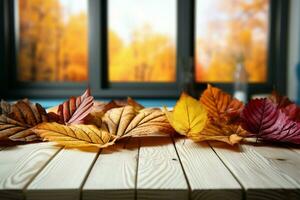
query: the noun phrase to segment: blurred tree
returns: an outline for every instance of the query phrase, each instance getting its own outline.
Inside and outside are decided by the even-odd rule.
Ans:
[[[87,24],[86,13],[82,13],[78,15],[74,15],[67,18],[61,5],[59,0],[19,0],[20,37],[19,48],[18,71],[18,79],[22,81],[82,81],[87,79]]]
[[[133,31],[131,41],[130,43],[126,44],[118,37],[116,33],[111,30],[109,32],[109,77],[110,81],[130,81],[153,82],[170,82],[175,80],[176,68],[176,56],[175,47],[171,40],[168,36],[154,32],[149,25],[144,25]]]
[[[237,60],[237,59],[244,58],[246,69],[249,75],[249,81],[254,82],[262,82],[266,81],[267,75],[267,52],[268,20],[269,0],[250,0],[246,1],[236,0],[231,0],[227,1],[218,1],[217,8],[210,8],[216,10],[213,12],[219,12],[219,17],[209,22],[209,26],[207,27],[207,33],[204,38],[197,38],[196,79],[198,81],[206,81],[229,82],[233,80],[233,74]]]
[[[88,50],[87,39],[88,41],[87,34],[88,36],[87,29],[87,17],[85,13],[81,13],[70,17],[67,24],[65,26],[64,33],[62,37],[61,46],[60,60],[62,61],[62,72],[60,75],[60,80],[64,80],[81,81],[87,80],[88,72],[87,68],[88,64],[87,55]]]

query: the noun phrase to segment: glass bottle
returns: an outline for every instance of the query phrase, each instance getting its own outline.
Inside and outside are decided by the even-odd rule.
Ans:
[[[248,75],[245,68],[243,60],[239,60],[236,65],[236,68],[234,74],[234,97],[243,102],[246,103],[248,96]]]
[[[190,58],[183,62],[183,66],[182,81],[181,90],[185,92],[191,96],[196,97],[197,97],[197,94],[195,88],[194,74],[193,67],[193,60],[194,59]]]

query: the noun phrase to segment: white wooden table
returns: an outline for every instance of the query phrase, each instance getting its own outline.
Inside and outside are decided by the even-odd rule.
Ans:
[[[114,199],[118,200],[127,199],[203,199],[207,200],[216,199],[228,200],[243,199],[300,199],[300,149],[295,148],[255,144],[243,144],[238,147],[231,147],[225,144],[217,143],[195,143],[189,140],[165,138],[149,138],[145,139],[133,139],[126,143],[122,143],[96,152],[86,152],[58,147],[50,143],[38,143],[0,148],[0,199],[23,199],[32,200],[53,199],[57,200],[80,199]]]

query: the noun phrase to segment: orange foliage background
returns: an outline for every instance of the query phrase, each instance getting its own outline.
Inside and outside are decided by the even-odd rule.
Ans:
[[[154,32],[149,25],[145,25],[133,31],[133,41],[126,45],[117,34],[111,30],[109,32],[109,80],[117,82],[130,82],[134,81],[145,82],[168,82],[175,81],[176,75],[176,60],[175,45],[168,36],[163,34]]]
[[[87,68],[88,64],[87,57],[87,44],[88,40],[87,35],[87,13],[83,12],[78,14],[69,16],[68,20],[64,20],[64,15],[62,6],[58,0],[19,0],[20,29],[20,33],[18,75],[19,80],[24,81],[82,81],[87,80],[87,76],[88,72]]]
[[[88,52],[87,13],[83,12],[69,16],[68,20],[64,20],[63,8],[59,0],[19,0],[20,30],[18,79],[22,81],[83,81],[88,79]],[[232,0],[224,1],[220,0],[220,9],[212,12],[223,12],[230,17],[225,22],[212,21],[207,28],[210,34],[203,38],[196,37],[196,81],[223,82],[232,81],[237,55],[241,55],[245,58],[244,62],[251,82],[261,82],[266,81],[267,73],[267,41],[269,0],[254,0],[248,1]],[[109,30],[108,56],[109,66],[109,80],[115,82],[129,82],[133,81],[148,82],[171,82],[176,80],[176,43],[167,35],[153,31],[149,24],[142,24],[137,30],[132,30],[132,41],[126,44],[116,32]],[[212,37],[219,31],[221,25],[226,30],[226,34],[220,34],[218,39]]]
[[[262,82],[266,81],[267,75],[267,50],[268,26],[269,0],[252,0],[248,1],[242,0],[214,0],[218,3],[216,7],[212,8],[216,12],[221,13],[224,17],[220,20],[210,20],[207,29],[207,34],[203,37],[199,37],[197,34],[196,55],[196,81],[215,82],[228,82],[233,81],[233,75],[237,61],[242,57],[248,74],[248,80],[251,82]],[[200,4],[200,0],[196,2]]]

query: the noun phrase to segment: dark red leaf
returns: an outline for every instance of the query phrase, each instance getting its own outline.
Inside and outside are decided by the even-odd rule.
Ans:
[[[249,136],[255,136],[261,139],[270,141],[287,142],[293,143],[300,144],[300,124],[296,122],[291,120],[284,112],[277,107],[277,104],[273,103],[270,99],[254,99],[249,102],[245,107],[241,113],[242,127],[247,131],[253,133]]]
[[[291,101],[288,97],[280,95],[280,94],[275,91],[273,91],[271,96],[270,97],[271,101],[274,103],[276,103],[278,108],[282,110],[291,120],[295,121],[300,122],[300,109],[295,103]]]
[[[83,95],[79,97],[72,97],[67,101],[62,104],[59,105],[58,110],[57,112],[60,118],[60,122],[67,124],[77,124],[82,123],[84,118],[90,113],[94,103],[94,99],[90,94],[90,89],[87,89]]]
[[[270,97],[270,99],[272,102],[277,104],[278,108],[283,108],[291,104],[293,104],[293,103],[287,96],[283,96],[278,93],[279,92],[273,91]]]

